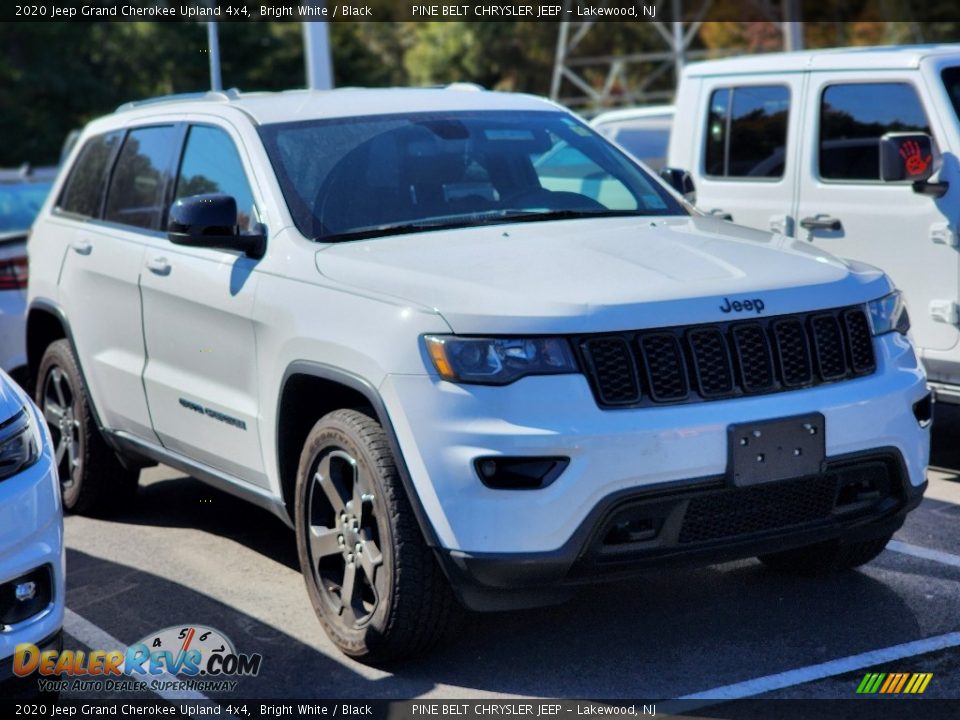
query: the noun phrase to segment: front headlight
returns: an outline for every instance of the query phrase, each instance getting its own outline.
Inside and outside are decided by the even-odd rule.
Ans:
[[[900,291],[894,291],[886,296],[867,303],[872,331],[874,335],[880,335],[892,332],[897,332],[904,335],[910,330],[910,323],[908,313]]]
[[[425,336],[424,341],[429,355],[438,373],[445,379],[453,382],[504,385],[528,375],[575,373],[579,371],[568,342],[562,338],[464,338],[456,336]]]
[[[40,455],[41,438],[39,429],[31,419],[31,414],[25,406],[22,410],[0,426],[0,480],[3,480],[25,469],[37,461]]]

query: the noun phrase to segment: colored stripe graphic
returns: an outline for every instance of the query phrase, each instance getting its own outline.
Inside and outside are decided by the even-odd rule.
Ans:
[[[900,679],[896,687],[891,691],[897,694],[901,692],[908,679],[909,675],[908,673],[901,673]]]
[[[859,694],[923,694],[933,677],[933,673],[867,673],[855,691]]]

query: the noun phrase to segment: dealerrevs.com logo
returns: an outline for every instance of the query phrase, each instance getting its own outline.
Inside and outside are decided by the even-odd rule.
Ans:
[[[239,653],[230,639],[218,630],[200,625],[183,625],[169,627],[147,636],[123,650],[50,650],[41,652],[36,645],[22,644],[16,647],[13,660],[13,673],[22,678],[36,673],[41,691],[150,691],[167,690],[234,691],[239,681],[233,678],[256,676],[260,670],[263,655]]]

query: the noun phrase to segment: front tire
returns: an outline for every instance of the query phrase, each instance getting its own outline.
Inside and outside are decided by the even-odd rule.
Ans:
[[[101,513],[115,509],[129,502],[136,490],[139,471],[125,469],[99,432],[76,358],[68,341],[63,338],[49,345],[43,356],[39,367],[35,401],[42,411],[50,431],[60,480],[62,502],[65,510],[81,514]]]
[[[884,549],[892,537],[892,533],[881,537],[863,541],[845,543],[839,540],[835,540],[785,551],[759,556],[760,560],[769,567],[779,571],[805,575],[821,574],[852,569],[863,565],[875,559]]]
[[[310,599],[327,635],[343,653],[365,662],[382,662],[425,651],[441,640],[459,607],[431,549],[425,543],[401,481],[382,427],[373,418],[354,410],[335,410],[319,420],[307,436],[298,467],[295,508],[299,560]]]

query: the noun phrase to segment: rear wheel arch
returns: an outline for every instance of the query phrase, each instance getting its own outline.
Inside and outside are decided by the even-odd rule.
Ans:
[[[34,302],[28,311],[26,328],[27,361],[29,390],[33,393],[40,364],[47,347],[58,340],[67,338],[73,344],[68,322],[62,311],[54,305],[43,302]]]

